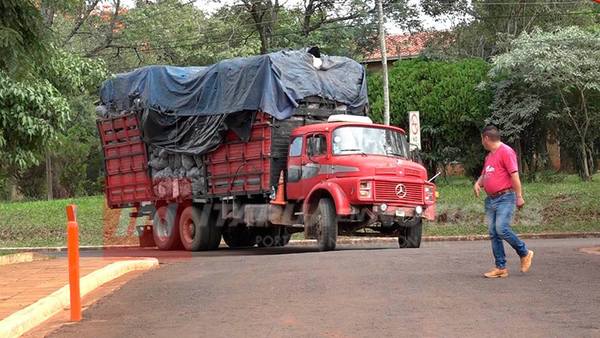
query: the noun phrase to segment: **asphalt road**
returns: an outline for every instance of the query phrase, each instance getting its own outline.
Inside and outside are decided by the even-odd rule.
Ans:
[[[66,326],[53,333],[53,337],[306,337],[458,336],[600,337],[600,256],[581,253],[577,248],[600,245],[600,239],[571,239],[567,240],[528,240],[528,244],[536,253],[532,270],[527,274],[519,273],[517,255],[511,249],[508,266],[511,274],[508,278],[489,280],[480,275],[493,265],[489,241],[425,243],[421,249],[374,248],[368,249],[344,249],[333,252],[320,253],[308,248],[256,249],[233,251],[225,249],[171,262],[130,282],[121,289],[98,302],[85,312],[83,322]]]

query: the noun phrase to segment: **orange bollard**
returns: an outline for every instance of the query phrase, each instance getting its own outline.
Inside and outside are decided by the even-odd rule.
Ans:
[[[71,321],[79,321],[82,319],[81,310],[80,281],[79,247],[78,230],[78,224],[76,218],[76,205],[68,205],[66,208],[68,222],[67,225],[67,243],[68,253],[69,275]]]

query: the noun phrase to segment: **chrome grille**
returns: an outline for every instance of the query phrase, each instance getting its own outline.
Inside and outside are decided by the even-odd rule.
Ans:
[[[423,204],[423,185],[418,183],[412,183],[384,181],[375,181],[375,187],[374,192],[375,200],[379,201],[398,202],[412,203],[419,204]],[[403,184],[406,189],[406,193],[405,197],[401,198],[396,194],[396,186],[399,184]]]

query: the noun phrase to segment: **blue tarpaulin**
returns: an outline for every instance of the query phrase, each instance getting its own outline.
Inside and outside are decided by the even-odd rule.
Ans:
[[[224,114],[245,111],[261,111],[271,115],[278,119],[284,119],[292,116],[298,102],[306,98],[315,96],[345,104],[349,111],[363,111],[368,102],[365,71],[363,66],[351,59],[343,57],[321,55],[322,65],[317,69],[313,64],[313,56],[305,51],[283,51],[264,55],[225,60],[210,66],[200,67],[148,66],[123,74],[119,74],[103,83],[101,90],[101,101],[111,111],[116,112],[134,110],[134,99],[139,98],[142,108],[179,116],[204,116]]]

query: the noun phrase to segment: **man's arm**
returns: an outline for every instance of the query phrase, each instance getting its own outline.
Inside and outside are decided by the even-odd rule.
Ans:
[[[484,176],[480,176],[475,183],[473,188],[476,197],[479,198],[480,193],[481,189],[482,177]]]
[[[517,172],[513,172],[511,175],[512,187],[516,194],[517,200],[516,199],[516,204],[519,209],[525,204],[522,193],[522,187],[518,171]]]

